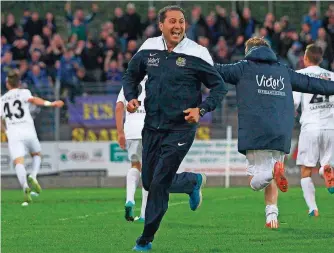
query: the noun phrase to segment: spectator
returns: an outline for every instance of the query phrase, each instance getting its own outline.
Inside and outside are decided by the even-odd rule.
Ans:
[[[270,46],[271,46],[271,38],[268,33],[268,29],[264,27],[261,27],[259,31],[259,37],[261,37],[265,39]]]
[[[55,80],[56,76],[56,65],[57,61],[59,66],[59,62],[63,53],[65,50],[65,46],[64,42],[60,36],[59,34],[55,34],[54,36],[53,34],[53,39],[51,40],[50,45],[46,50],[46,54],[44,57],[44,61],[46,65],[46,69],[49,76],[50,75],[53,80]]]
[[[334,48],[334,5],[330,5],[329,10],[328,10],[326,15],[324,19],[323,20],[323,26],[325,29],[327,33],[331,39],[332,43],[332,48]]]
[[[126,38],[127,36],[127,25],[125,16],[123,15],[123,11],[121,8],[117,7],[114,11],[114,17],[112,20],[113,25],[114,23],[114,28],[117,33],[118,37],[121,38]]]
[[[293,69],[300,69],[299,62],[300,64],[301,59],[301,57],[302,59],[304,54],[303,50],[303,46],[299,41],[295,41],[292,45],[290,49],[288,50],[287,57]]]
[[[42,91],[49,90],[52,86],[51,80],[48,78],[45,71],[41,69],[39,65],[37,64],[33,64],[35,65],[32,65],[30,72],[29,70],[28,77],[29,81],[28,82],[29,88],[33,90],[33,93],[37,93],[38,95],[39,91]]]
[[[267,13],[263,26],[264,27],[267,29],[267,33],[270,38],[273,36],[274,31],[275,15],[274,17],[273,13]]]
[[[12,48],[13,58],[14,60],[18,60],[27,59],[28,57],[29,46],[27,36],[25,36],[24,32],[22,27],[17,27],[15,31],[15,36],[14,41],[12,44]]]
[[[191,24],[190,22],[192,33],[193,31],[195,41],[197,41],[199,36],[203,36],[208,37],[208,26],[203,16],[202,15],[202,11],[200,6],[194,6],[191,13]]]
[[[106,75],[106,80],[109,84],[113,82],[120,82],[122,79],[122,72],[119,70],[118,65],[116,60],[111,60],[110,61],[111,57],[110,55],[107,55],[105,62],[104,70]]]
[[[29,62],[30,66],[35,65],[39,65],[41,69],[42,68],[46,68],[46,64],[42,61],[41,55],[42,57],[41,51],[40,51],[38,49],[34,50],[31,54],[31,58]]]
[[[281,23],[279,22],[275,22],[274,25],[274,30],[271,38],[271,42],[272,42],[271,46],[274,52],[277,54],[280,52],[280,41],[282,37],[281,34],[282,29],[281,27]]]
[[[7,91],[6,85],[6,81],[7,73],[11,70],[16,68],[16,64],[14,64],[12,56],[12,53],[9,51],[7,51],[1,59],[1,89],[3,94],[6,90]]]
[[[77,70],[82,67],[82,64],[81,59],[75,56],[73,51],[71,48],[67,48],[65,51],[63,56],[61,57],[60,62],[58,68],[58,76],[61,83],[61,89],[63,93],[64,97],[68,91],[70,94],[70,101],[73,102],[76,95],[81,95],[77,92],[81,90],[80,84],[77,75]]]
[[[237,15],[236,14],[230,16],[230,25],[226,34],[227,41],[229,45],[234,45],[239,35],[243,35],[243,33],[241,29],[239,19]]]
[[[245,52],[245,45],[244,47],[245,40],[243,35],[239,35],[237,38],[236,42],[232,49],[232,53],[234,57],[231,60],[234,62],[239,61],[237,60],[243,59]]]
[[[318,18],[317,13],[317,8],[315,4],[312,4],[310,7],[308,15],[304,17],[303,23],[307,23],[309,24],[311,28],[311,32],[312,40],[314,41],[317,39],[318,35],[318,30],[322,25],[322,21]]]
[[[106,40],[106,42],[103,48],[103,62],[105,59],[107,54],[111,54],[109,53],[110,51],[112,55],[112,59],[116,59],[118,52],[119,51],[116,45],[116,43],[114,37],[110,36],[108,36]]]
[[[83,65],[86,69],[85,76],[90,79],[94,81],[98,81],[98,83],[101,79],[101,66],[103,61],[102,54],[101,50],[93,40],[88,40],[82,49],[80,54],[82,61]]]
[[[126,25],[127,23],[126,29],[127,37],[127,41],[132,40],[136,40],[142,36],[141,18],[140,16],[136,11],[135,5],[132,3],[128,3],[127,6],[127,12],[125,15]]]
[[[219,36],[223,36],[227,38],[229,35],[231,25],[230,22],[229,18],[227,14],[226,9],[222,8],[221,6],[217,5],[216,8],[216,19],[215,28]],[[218,39],[217,37],[216,43],[213,44],[216,44]]]
[[[145,31],[148,29],[152,29],[152,37],[160,36],[161,33],[159,27],[158,28],[158,23],[156,11],[155,7],[149,7],[148,9],[147,18],[145,22],[144,22],[142,26],[142,30]]]
[[[43,20],[43,24],[44,28],[45,26],[47,27],[51,30],[52,34],[53,34],[57,32],[57,28],[56,23],[54,16],[51,12],[47,12],[45,18],[44,22]]]
[[[136,40],[131,40],[128,42],[127,51],[128,52],[129,52],[133,55],[137,52],[138,48],[137,49],[137,44]]]
[[[89,15],[85,17],[82,9],[81,8],[76,10],[74,17],[73,16],[71,12],[71,5],[70,3],[66,3],[65,5],[66,19],[71,25],[71,35],[75,33],[76,34],[77,34],[79,40],[86,40],[87,32],[87,25],[93,20],[97,13],[98,9],[98,5],[96,4],[92,4],[92,14]]]
[[[3,57],[6,52],[11,51],[11,47],[12,47],[11,45],[7,43],[7,40],[5,36],[3,35],[1,35],[1,57]]]
[[[36,35],[34,35],[32,39],[32,42],[29,49],[29,54],[31,55],[33,51],[37,50],[43,55],[45,52],[45,44],[44,46],[43,41],[41,37],[42,36]]]
[[[21,19],[20,25],[23,27],[25,27],[27,23],[31,18],[31,13],[29,9],[27,8],[26,8],[23,13],[23,17]]]
[[[28,77],[29,65],[27,60],[21,60],[19,64],[19,71],[21,78],[24,82],[28,80]]]
[[[43,23],[43,22],[39,17],[39,13],[35,11],[34,11],[31,16],[31,19],[28,20],[25,27],[24,26],[24,30],[29,36],[29,41],[31,41],[34,35],[42,35]]]
[[[220,33],[218,31],[216,23],[216,18],[214,14],[211,14],[207,16],[206,20],[208,27],[208,37],[210,45],[215,45],[217,43]]]
[[[14,15],[11,13],[10,13],[7,15],[6,22],[2,27],[1,32],[2,30],[2,35],[4,35],[7,39],[8,43],[11,44],[14,42],[16,35],[15,36],[15,31],[17,27],[17,24],[16,24]]]
[[[74,34],[76,36],[78,40],[86,40],[86,27],[84,23],[81,23],[79,19],[75,18],[72,23],[71,30],[71,38]]]
[[[260,22],[253,18],[251,14],[251,10],[248,8],[244,8],[242,13],[239,5],[239,2],[237,2],[237,12],[240,18],[240,23],[241,29],[244,35],[246,40],[247,40],[252,37],[255,31],[256,26],[261,25],[262,22]]]
[[[324,28],[320,28],[318,31],[318,38],[315,42],[315,46],[316,45],[323,49],[321,50],[324,52],[323,57],[323,62],[321,63],[321,67],[328,69],[330,65],[333,60],[333,52],[332,43],[330,37],[326,34],[326,30]]]
[[[304,49],[306,49],[306,46],[312,43],[313,41],[312,42],[312,37],[311,32],[310,34],[311,29],[310,25],[308,23],[304,23],[303,25],[302,23],[302,29],[299,36],[300,37],[300,41],[302,44]]]
[[[44,26],[43,29],[42,34],[42,38],[45,48],[48,48],[50,45],[52,38],[52,31],[49,26]]]

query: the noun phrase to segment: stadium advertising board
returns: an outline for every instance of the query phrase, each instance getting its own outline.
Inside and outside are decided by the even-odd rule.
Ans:
[[[117,95],[112,95],[91,96],[81,97],[77,97],[74,103],[68,103],[69,120],[69,124],[74,127],[80,126],[88,128],[93,127],[115,127],[115,107],[117,99]]]
[[[83,97],[77,97],[75,103],[68,102],[69,124],[72,128],[72,141],[116,141],[117,139],[116,123],[115,118],[115,109],[117,98],[117,94],[112,95],[91,96]],[[200,120],[201,127],[200,127],[197,135],[197,139],[210,139],[210,126],[212,123],[212,113],[207,113]],[[205,99],[206,95],[202,97]]]
[[[58,165],[57,158],[55,154],[57,154],[57,151],[56,146],[54,142],[43,142],[41,143],[42,151],[42,159],[41,163],[40,174],[50,174],[54,173],[58,171]],[[15,175],[15,169],[12,162],[9,154],[8,145],[7,143],[1,143],[1,175]],[[31,155],[26,155],[25,158],[25,166],[29,174],[32,170],[32,160],[30,156]]]
[[[41,174],[45,174],[64,171],[106,170],[109,176],[125,176],[130,165],[128,158],[127,152],[121,149],[117,142],[42,142],[42,148],[43,156]],[[188,171],[199,171],[207,173],[209,175],[220,175],[224,174],[227,154],[226,151],[226,141],[195,141],[190,151],[181,165],[179,172]],[[245,158],[236,152],[236,140],[233,140],[231,148],[230,159],[231,175],[245,175]],[[11,165],[7,145],[5,142],[2,146],[1,161],[2,175],[11,175],[15,174],[15,170]],[[31,165],[31,159],[27,156],[26,165],[29,172]]]
[[[107,172],[109,176],[125,176],[129,168],[130,164],[128,158],[127,152],[121,149],[116,141],[110,142],[42,142],[42,161],[40,174],[50,174],[65,171],[86,171],[103,170]],[[227,140],[210,140],[206,141],[196,140],[193,144],[189,152],[181,164],[178,172],[203,172],[210,176],[221,175],[225,175],[225,170],[228,165],[231,176],[246,176],[246,161],[245,157],[237,152],[237,140],[232,140],[229,146]],[[1,143],[1,175],[15,175],[15,171],[10,159],[7,143]],[[299,169],[296,165],[295,158],[293,152],[286,159],[286,167],[288,175],[299,175]],[[26,168],[30,173],[32,161],[29,155],[26,155]],[[296,148],[296,141],[292,142],[292,151]]]

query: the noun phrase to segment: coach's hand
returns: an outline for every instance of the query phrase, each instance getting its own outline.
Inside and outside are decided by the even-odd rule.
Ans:
[[[139,103],[137,99],[132,99],[132,100],[128,102],[127,107],[127,111],[131,113],[133,113],[138,109],[139,105]]]
[[[188,109],[184,111],[183,111],[185,115],[186,113],[185,120],[189,123],[195,123],[199,122],[200,116],[200,112],[199,108],[188,108]]]
[[[126,142],[124,132],[120,132],[119,134],[118,132],[118,142],[121,149],[125,150],[125,144]]]

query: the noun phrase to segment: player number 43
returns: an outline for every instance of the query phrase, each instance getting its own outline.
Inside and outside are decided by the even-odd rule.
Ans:
[[[20,100],[15,100],[12,105],[11,107],[8,101],[4,105],[4,109],[5,117],[9,118],[11,121],[13,116],[18,119],[24,117],[24,111],[22,107],[22,104]],[[15,110],[15,112],[14,113],[10,112],[12,111]]]

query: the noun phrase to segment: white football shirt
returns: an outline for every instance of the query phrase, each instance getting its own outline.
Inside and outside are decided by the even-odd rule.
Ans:
[[[1,116],[6,122],[7,135],[8,139],[16,139],[21,140],[33,137],[37,137],[33,119],[30,113],[30,104],[28,101],[28,99],[33,97],[31,93],[28,89],[13,89],[4,94],[1,98],[1,111],[0,109]]]
[[[311,130],[330,129],[334,129],[334,95],[331,96],[317,95],[307,93],[293,92],[294,103],[296,110],[301,103],[302,114],[300,120],[301,126],[301,130]],[[334,81],[334,73],[326,70],[318,66],[312,66],[296,71],[296,72],[307,75],[313,77],[325,79]]]
[[[144,122],[146,114],[144,106],[144,101],[146,93],[145,92],[145,84],[147,80],[147,76],[145,76],[138,87],[140,92],[138,99],[141,103],[141,104],[135,113],[130,113],[125,109],[126,113],[124,127],[125,138],[128,139],[142,139],[142,135],[141,134],[144,124]],[[127,103],[127,102],[125,98],[123,88],[122,88],[118,96],[117,101],[118,102],[122,102],[126,109]]]

